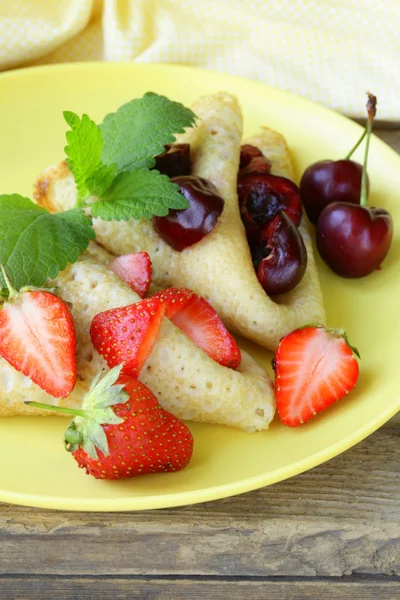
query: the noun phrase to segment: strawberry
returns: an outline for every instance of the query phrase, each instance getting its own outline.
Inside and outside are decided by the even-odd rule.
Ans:
[[[273,363],[276,383],[275,387],[277,410],[283,424],[294,427],[302,424],[350,392],[356,384],[359,374],[359,365],[353,354],[359,355],[357,350],[351,347],[343,330],[328,330],[319,326],[308,326],[296,330],[282,338],[277,349]]]
[[[155,396],[144,384],[129,376],[121,374],[122,365],[111,370],[100,380],[100,373],[93,382],[80,410],[59,408],[29,401],[29,405],[77,415],[65,432],[65,442],[67,450],[71,452],[78,465],[95,478],[112,480],[159,472],[179,471],[189,463],[193,450],[193,438],[191,432],[184,423],[162,408]]]
[[[192,341],[212,358],[222,365],[235,369],[239,366],[241,359],[240,349],[232,335],[228,332],[217,313],[207,301],[190,290],[185,288],[170,288],[154,295],[153,298],[158,298],[166,304],[165,315],[169,319],[189,337]]]
[[[138,252],[140,253],[123,255],[115,258],[110,262],[108,266],[119,278],[125,282],[142,298],[144,298],[150,285],[152,276],[152,268],[150,256],[147,252]]]
[[[120,364],[124,361],[123,373],[138,377],[141,369],[146,361],[157,339],[165,311],[165,307],[162,301],[156,298],[149,298],[128,306],[109,310],[99,313],[94,317],[90,329],[90,334],[94,347],[105,359],[110,368]]]
[[[10,296],[0,307],[0,355],[16,369],[21,372],[49,394],[55,397],[67,397],[75,386],[77,374],[75,353],[76,347],[76,335],[74,322],[67,305],[59,298],[52,293],[45,291],[27,291],[18,293],[10,287]]]

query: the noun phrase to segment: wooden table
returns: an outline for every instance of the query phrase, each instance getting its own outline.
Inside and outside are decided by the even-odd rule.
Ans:
[[[344,454],[306,473],[270,487],[229,499],[185,508],[136,513],[102,514],[58,512],[0,505],[0,600],[93,600],[152,599],[157,600],[224,599],[351,600],[395,600],[400,598],[400,413],[368,439]],[[400,152],[400,130],[380,129],[377,134]]]

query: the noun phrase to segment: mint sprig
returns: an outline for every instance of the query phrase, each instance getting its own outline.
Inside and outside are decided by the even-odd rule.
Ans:
[[[101,158],[104,145],[102,132],[95,122],[91,120],[89,116],[84,113],[81,118],[71,111],[64,111],[64,117],[71,130],[66,132],[66,137],[68,144],[64,149],[67,156],[67,163],[74,177],[78,193],[78,204],[82,204],[91,195],[101,196],[108,188],[115,177],[117,170],[117,164],[104,165]]]
[[[143,168],[134,168],[130,171],[119,173],[112,185],[102,198],[91,205],[91,212],[94,217],[99,217],[104,220],[124,220],[144,218],[150,218],[154,215],[161,216],[167,215],[170,209],[185,209],[188,205],[187,201],[179,191],[178,185],[172,183],[166,175],[162,175],[156,170],[151,171]]]
[[[175,140],[175,135],[194,124],[195,116],[191,110],[178,103],[153,93],[147,93],[140,99],[134,100],[120,107],[116,112],[106,116],[101,126],[97,126],[86,113],[81,117],[70,111],[64,111],[64,117],[71,129],[66,135],[68,144],[65,148],[68,164],[76,183],[78,193],[77,206],[86,206],[91,195],[97,197],[90,205],[93,216],[108,220],[123,220],[149,218],[153,215],[163,216],[167,214],[169,209],[185,209],[190,205],[180,192],[178,186],[171,183],[168,177],[150,170],[155,164],[155,156],[165,151],[165,146]]]
[[[0,263],[4,266],[14,288],[18,290],[28,286],[39,287],[44,285],[49,278],[55,278],[59,272],[65,269],[68,263],[74,263],[89,244],[89,240],[95,238],[95,233],[92,227],[91,221],[80,207],[56,214],[50,214],[44,209],[36,205],[29,199],[18,194],[10,195],[0,195]],[[3,277],[0,273],[0,298],[7,297],[6,285]]]
[[[100,127],[104,137],[103,162],[108,165],[117,163],[119,171],[129,170],[134,167],[151,168],[155,165],[154,157],[164,151],[164,146],[173,142],[177,133],[183,133],[186,127],[194,126],[195,114],[188,108],[163,96],[150,92],[139,99],[135,99],[123,105],[114,113],[107,115]]]

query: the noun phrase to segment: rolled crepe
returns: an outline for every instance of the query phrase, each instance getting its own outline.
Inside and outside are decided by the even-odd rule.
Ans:
[[[301,230],[306,242],[309,262],[307,273],[302,282],[292,293],[273,299],[269,298],[257,280],[240,214],[236,189],[242,131],[242,115],[236,98],[226,93],[218,93],[199,99],[192,108],[201,120],[201,127],[180,136],[179,142],[189,140],[192,145],[192,173],[208,179],[215,184],[225,201],[224,210],[212,232],[196,244],[178,253],[158,236],[149,220],[133,220],[125,222],[94,220],[97,241],[110,252],[115,255],[146,251],[150,254],[153,266],[153,281],[161,287],[188,287],[207,299],[215,308],[228,328],[271,350],[275,349],[281,337],[307,322],[325,322],[323,303],[309,237],[304,224]],[[76,192],[74,181],[64,162],[46,170],[36,182],[35,196],[39,204],[53,211],[64,210],[75,204]],[[293,171],[289,153],[284,139],[277,133],[266,129],[256,138],[272,162],[272,171],[293,178]]]
[[[274,414],[275,403],[272,385],[267,375],[250,356],[243,352],[241,365],[237,371],[221,366],[207,355],[168,320],[164,318],[159,337],[138,378],[154,392],[163,406],[180,418],[209,423],[223,424],[251,431],[267,428]],[[29,415],[50,415],[50,411],[40,411],[24,405],[25,399],[54,404],[58,406],[79,407],[83,397],[96,373],[108,367],[92,345],[89,333],[90,324],[96,314],[107,309],[124,306],[139,301],[140,297],[106,267],[112,256],[91,242],[89,253],[85,253],[79,261],[66,269],[51,283],[59,288],[58,293],[70,306],[77,332],[77,355],[78,377],[76,386],[69,398],[61,400],[51,397],[28,378],[17,371],[3,359],[0,359],[0,416]]]

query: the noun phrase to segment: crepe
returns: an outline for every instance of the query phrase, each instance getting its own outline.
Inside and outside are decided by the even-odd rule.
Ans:
[[[217,311],[228,328],[271,350],[275,349],[281,337],[296,328],[310,322],[324,323],[325,319],[322,297],[309,236],[304,222],[301,228],[308,252],[308,265],[306,274],[301,283],[291,292],[274,299],[269,298],[257,280],[240,214],[236,189],[242,131],[242,115],[236,98],[226,93],[222,92],[199,99],[192,108],[201,121],[202,126],[178,137],[180,142],[190,141],[192,145],[192,174],[207,178],[215,184],[225,201],[224,210],[212,232],[195,245],[180,252],[174,250],[157,235],[150,220],[133,220],[126,222],[94,220],[97,241],[114,255],[147,251],[151,256],[153,267],[153,282],[162,287],[188,287],[207,299]],[[64,162],[45,170],[35,184],[35,196],[38,203],[53,211],[65,210],[74,205],[76,198],[75,183]],[[284,138],[272,130],[264,129],[260,135],[247,142],[258,144],[272,162],[272,172],[293,178],[293,167]]]
[[[223,424],[251,431],[267,428],[274,415],[275,404],[272,384],[265,373],[250,356],[243,352],[241,365],[237,371],[221,366],[207,355],[168,320],[164,318],[159,337],[138,378],[151,389],[165,408],[180,418],[202,422]],[[140,300],[139,296],[105,266],[111,261],[111,256],[92,242],[89,251],[82,255],[81,260],[65,269],[51,284],[59,287],[58,293],[70,306],[77,332],[77,355],[78,377],[76,387],[67,399],[57,400],[47,394],[29,379],[17,371],[3,359],[0,359],[0,416],[52,414],[48,411],[42,411],[23,405],[25,400],[51,403],[60,406],[80,406],[83,397],[96,373],[107,367],[103,359],[94,349],[89,334],[89,328],[94,315],[105,310],[130,304]]]

